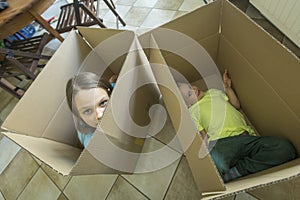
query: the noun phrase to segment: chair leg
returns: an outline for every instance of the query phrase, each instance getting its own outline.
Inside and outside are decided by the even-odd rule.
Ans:
[[[119,20],[122,24],[123,26],[127,26],[126,25],[125,21],[121,18],[115,9],[107,0],[103,0],[105,3],[117,18],[117,20]]]
[[[6,56],[6,59],[9,60],[12,64],[16,66],[28,76],[29,78],[34,80],[36,77],[33,72],[32,72],[28,69],[20,62],[12,57],[8,56]]]
[[[107,28],[102,22],[99,18],[92,14],[88,8],[83,4],[80,4],[80,7],[93,19],[97,22],[99,26],[103,28]]]
[[[9,82],[5,79],[0,77],[0,87],[1,87],[6,90],[6,91],[10,93],[19,99],[22,97],[25,91],[23,91],[23,94],[21,94],[16,91],[21,90],[23,89],[20,88],[15,86]]]

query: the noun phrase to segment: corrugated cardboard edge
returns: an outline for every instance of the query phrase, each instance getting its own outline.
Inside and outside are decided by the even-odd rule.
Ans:
[[[241,178],[225,184],[227,189],[226,193],[222,194],[216,194],[204,193],[203,200],[210,199],[221,199],[225,197],[229,197],[235,195],[239,193],[247,192],[252,190],[268,186],[278,183],[279,183],[291,180],[300,176],[300,172],[295,172],[298,167],[299,169],[300,159],[297,159],[285,164],[278,166],[247,176]],[[262,182],[258,183],[256,181],[256,177],[257,179],[259,175]],[[256,183],[251,186],[248,185],[251,185],[244,182],[249,182],[253,181]],[[288,177],[283,177],[287,175],[284,174],[290,174],[290,172],[292,172],[290,176]],[[291,166],[290,167],[286,167],[287,165]],[[283,169],[285,167],[287,168]]]

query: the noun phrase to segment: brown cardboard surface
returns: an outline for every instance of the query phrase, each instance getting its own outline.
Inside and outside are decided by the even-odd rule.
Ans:
[[[281,98],[272,87],[257,71],[254,66],[249,63],[245,58],[224,39],[221,39],[219,62],[227,67],[233,80],[234,87],[241,102],[242,108],[251,122],[258,131],[260,135],[281,135],[290,139],[294,143],[299,153],[300,143],[299,145],[300,137],[299,131],[300,129],[299,119],[291,109]],[[257,111],[260,111],[258,116]],[[277,113],[274,115],[274,110]]]
[[[2,128],[7,129],[13,132],[32,136],[41,137],[48,126],[59,107],[65,97],[65,93],[64,86],[69,78],[74,74],[77,69],[73,66],[77,66],[85,57],[90,51],[89,46],[85,43],[83,39],[74,33],[70,33],[70,35],[49,62],[47,67],[42,71],[28,90],[22,99],[21,99],[2,125]],[[70,127],[66,127],[66,130],[70,131],[69,134],[74,130]],[[64,62],[64,58],[73,58],[68,60],[68,62]],[[75,51],[66,51],[66,49],[72,49]],[[68,135],[68,132],[63,133]],[[32,104],[33,101],[37,103]]]
[[[109,65],[109,69],[115,74],[119,74],[121,67],[125,61],[125,57],[131,47],[132,43],[134,39],[135,35],[132,31],[125,31],[109,29],[105,29],[105,32],[100,29],[96,28],[78,27],[80,33],[92,47],[95,52],[103,59],[104,63],[101,68],[106,69]],[[116,62],[116,59],[120,57],[123,58]],[[97,72],[99,74],[99,68]],[[101,35],[101,37],[98,36]]]
[[[68,175],[80,154],[81,153],[81,149],[70,146],[59,142],[55,142],[51,140],[47,139],[34,137],[11,133],[4,133],[5,135],[21,146],[25,149],[43,162],[51,167],[55,170],[64,175]]]
[[[162,98],[164,102],[172,122],[176,131],[176,136],[181,144],[183,152],[184,151],[196,183],[201,193],[202,192],[221,191],[225,189],[222,181],[219,176],[206,148],[201,138],[197,133],[198,132],[183,101],[172,75],[167,66],[161,53],[158,49],[150,49],[150,63],[151,63],[153,72],[158,83],[158,85],[162,94]],[[154,47],[159,45],[155,45],[155,36],[153,36],[152,41]],[[206,174],[201,172],[206,171]],[[178,101],[179,98],[182,101]]]
[[[254,24],[226,0],[219,0],[174,20],[137,38],[132,32],[87,28],[78,28],[85,40],[73,31],[59,49],[3,124],[4,134],[13,140],[47,164],[61,173],[75,175],[105,173],[120,173],[102,161],[114,153],[113,165],[118,160],[123,160],[129,173],[133,172],[139,151],[144,143],[137,139],[152,128],[151,124],[158,119],[151,118],[150,107],[163,100],[176,132],[182,148],[174,147],[178,152],[184,152],[200,192],[204,195],[204,199],[219,198],[300,176],[300,159],[224,184],[207,152],[178,90],[172,72],[165,66],[170,66],[181,72],[188,81],[211,88],[213,84],[217,83],[224,68],[228,69],[233,82],[233,86],[242,104],[242,108],[251,122],[261,135],[279,135],[289,138],[300,153],[300,108],[298,104],[300,96],[297,88],[300,84],[297,75],[300,74],[299,60],[261,29]],[[120,72],[119,77],[103,119],[88,147],[80,154],[81,150],[76,148],[75,133],[71,112],[67,110],[65,98],[65,85],[68,79],[79,71],[91,71],[107,75]],[[118,149],[129,150],[133,159],[129,162],[118,154]],[[120,127],[116,118],[115,108],[118,108],[117,116],[126,122],[128,130]],[[203,66],[203,74],[195,73],[191,66]],[[193,39],[182,41],[173,39],[185,34]],[[100,144],[108,138],[111,143],[110,149]],[[119,100],[129,102],[124,110]],[[168,38],[171,32],[178,33]],[[197,58],[191,62],[189,56]],[[213,61],[219,64],[217,68]],[[197,54],[199,50],[204,53]],[[136,122],[135,126],[130,122]],[[113,58],[118,59],[112,62]],[[32,104],[33,99],[36,103]]]
[[[300,112],[299,99],[300,101],[299,78],[300,66],[299,59],[294,55],[268,34],[263,29],[259,27],[251,21],[242,13],[231,5],[227,3],[224,6],[222,18],[222,36],[226,38],[233,45],[235,49],[247,59],[250,64],[254,66],[258,74],[263,77],[266,82],[271,85],[274,90],[298,117],[300,119]]]
[[[69,175],[75,176],[78,175],[82,175],[101,174],[110,174],[125,173],[113,169],[99,162],[99,160],[94,157],[88,150],[84,149],[81,153],[79,157],[73,167],[72,170]],[[87,171],[87,165],[89,169]]]

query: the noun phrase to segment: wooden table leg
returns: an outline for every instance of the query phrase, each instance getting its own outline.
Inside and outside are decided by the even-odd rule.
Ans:
[[[35,18],[37,22],[41,24],[47,31],[55,37],[62,42],[64,41],[64,39],[55,29],[51,27],[49,23],[44,20],[37,12],[33,10],[29,10],[28,12]]]

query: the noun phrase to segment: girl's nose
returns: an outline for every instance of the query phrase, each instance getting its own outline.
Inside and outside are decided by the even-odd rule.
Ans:
[[[97,107],[96,110],[96,119],[99,120],[102,118],[104,113],[105,107],[104,108],[102,107]]]

